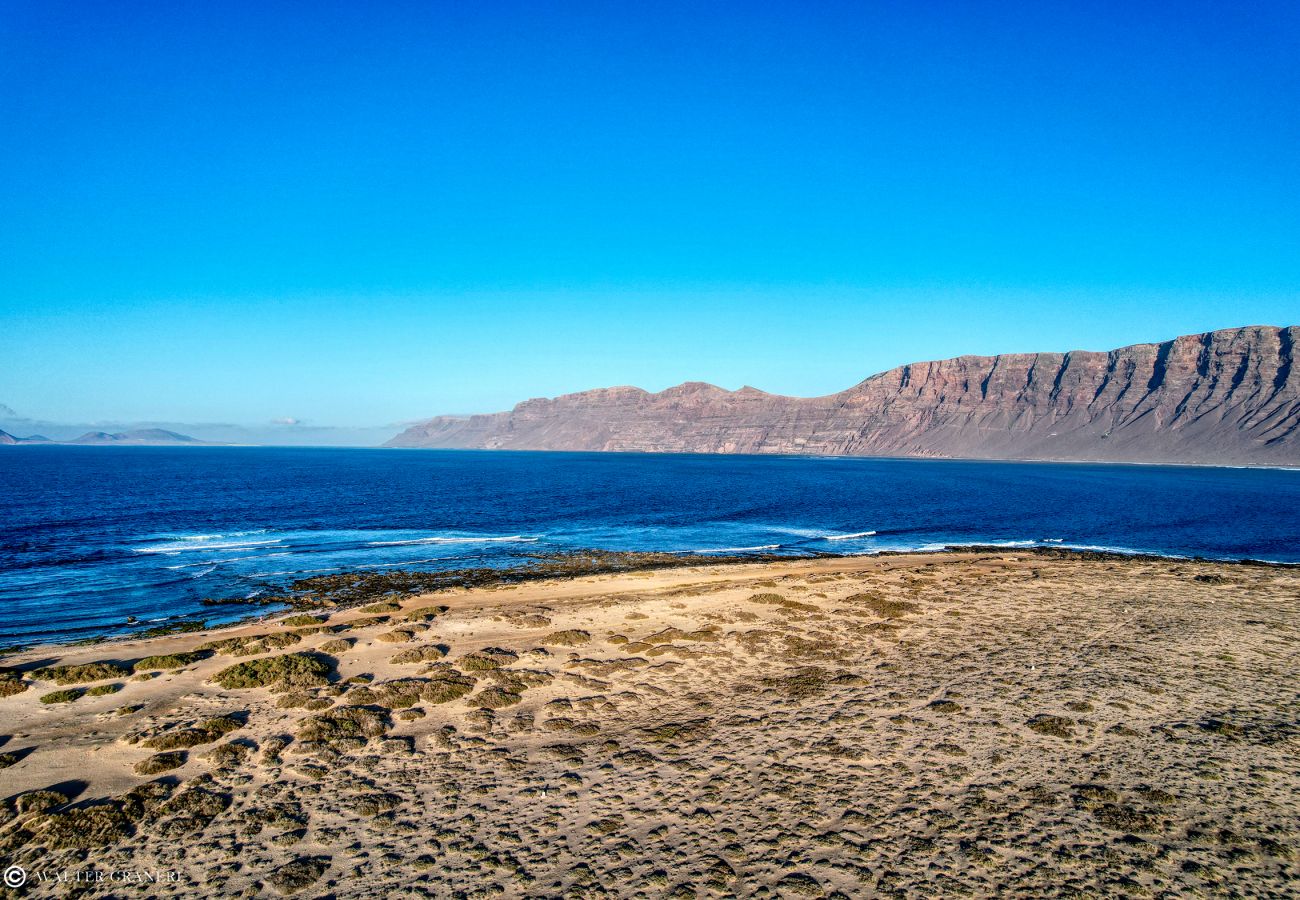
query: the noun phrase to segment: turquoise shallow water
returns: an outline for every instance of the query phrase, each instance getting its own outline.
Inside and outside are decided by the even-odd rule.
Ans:
[[[435,568],[518,564],[532,553],[581,548],[681,551],[685,553],[862,553],[972,543],[1041,544],[1169,554],[1300,562],[1300,471],[999,462],[679,455],[248,448],[100,448],[55,446],[0,449],[0,644],[74,638],[124,629],[127,615],[145,626],[184,617],[220,618],[202,598],[268,593],[298,576],[361,568]]]

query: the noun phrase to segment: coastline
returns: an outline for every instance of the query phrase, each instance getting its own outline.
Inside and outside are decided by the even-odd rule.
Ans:
[[[52,441],[39,443],[0,444],[0,448],[7,447],[72,447],[128,449],[142,448],[251,449],[402,451],[501,454],[586,454],[634,456],[685,456],[753,458],[773,459],[918,461],[1012,463],[1075,465],[1107,465],[1164,468],[1197,468],[1210,469],[1300,471],[1300,464],[1277,464],[1225,463],[1182,461],[1156,461],[1079,458],[917,455],[906,456],[869,454],[857,455],[829,454],[807,454],[784,451],[768,453],[719,453],[640,450],[567,450],[549,449],[436,447],[309,444],[245,444],[230,442],[91,444]]]
[[[1096,891],[1121,880],[1206,892],[1249,867],[1252,884],[1285,883],[1296,875],[1290,840],[1300,773],[1292,753],[1300,589],[1297,567],[983,547],[961,551],[694,564],[470,586],[310,613],[205,632],[30,650],[4,658],[29,686],[0,699],[4,719],[0,853],[24,866],[76,866],[90,850],[96,866],[150,866],[181,873],[162,893],[226,895],[268,889],[370,897],[413,882],[434,893],[499,885],[504,896],[562,893],[598,883],[615,897],[665,889],[644,855],[682,854],[681,874],[696,892],[795,894],[808,878],[824,893],[885,890],[892,871],[934,889],[1036,891],[1071,878]],[[1083,867],[1030,849],[1045,836],[1092,861]],[[284,657],[321,661],[266,683]],[[934,823],[945,808],[962,823],[961,838]],[[1245,841],[1251,855],[1211,865]],[[486,869],[473,845],[506,862]],[[789,828],[805,820],[830,843]],[[40,702],[59,690],[79,694],[66,702]],[[1202,778],[1207,758],[1215,759],[1215,780]],[[82,671],[54,666],[118,665]]]
[[[295,580],[277,592],[255,600],[211,598],[206,604],[215,610],[238,607],[263,608],[267,611],[207,624],[196,615],[181,616],[157,625],[126,632],[114,629],[98,636],[0,647],[0,668],[27,653],[51,653],[83,647],[112,647],[178,636],[209,636],[255,625],[272,625],[297,613],[336,614],[385,599],[409,600],[416,597],[432,597],[448,589],[467,587],[492,589],[541,581],[561,582],[588,577],[699,567],[762,565],[817,560],[855,560],[959,554],[1026,554],[1047,559],[1072,559],[1088,561],[1181,562],[1234,566],[1258,566],[1300,570],[1300,563],[1244,557],[1222,558],[1107,548],[1020,542],[991,543],[971,542],[927,549],[881,550],[865,553],[806,552],[801,554],[751,553],[732,555],[692,551],[675,552],[582,550],[537,555],[533,562],[511,567],[432,570],[353,570]]]

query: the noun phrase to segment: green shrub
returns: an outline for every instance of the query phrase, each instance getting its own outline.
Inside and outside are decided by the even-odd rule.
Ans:
[[[441,666],[433,670],[433,676],[422,689],[421,696],[425,701],[435,704],[446,703],[464,696],[472,691],[477,681],[473,676],[464,675],[447,666]]]
[[[396,612],[401,609],[400,604],[394,601],[380,601],[363,607],[359,610],[364,613],[375,614]]]
[[[114,678],[124,678],[132,674],[132,670],[115,663],[105,662],[98,662],[79,665],[62,665],[39,668],[32,673],[32,677],[41,680],[49,680],[61,685],[76,684],[98,681]]]
[[[281,620],[280,624],[291,627],[319,625],[326,621],[326,617],[308,614],[296,614]]]
[[[241,662],[229,667],[214,675],[213,681],[225,689],[244,689],[275,686],[284,687],[304,687],[325,684],[332,669],[329,663],[319,656],[301,653],[294,653]]]
[[[80,698],[84,691],[79,688],[73,688],[59,690],[46,694],[39,698],[41,703],[46,704],[51,704],[71,702]]]
[[[591,639],[590,635],[586,630],[570,629],[552,633],[543,639],[542,643],[548,645],[571,646],[577,646],[589,643]]]
[[[493,709],[498,709],[519,703],[522,699],[521,695],[504,689],[500,687],[489,687],[479,692],[473,699],[473,703],[480,708]]]
[[[396,664],[409,664],[436,661],[445,657],[446,653],[442,647],[435,645],[425,646],[405,649],[391,657],[390,662]]]
[[[144,740],[144,746],[164,751],[189,748],[195,746],[216,741],[225,735],[243,727],[243,722],[231,715],[225,715],[207,719],[193,726],[172,729]]]
[[[240,656],[248,656],[301,643],[302,637],[291,632],[280,632],[223,639],[206,643],[197,648],[198,651],[210,651],[221,654]]]
[[[14,800],[14,806],[19,814],[24,815],[43,812],[69,802],[70,798],[58,791],[47,789],[30,791],[20,795]]]
[[[462,669],[469,672],[496,669],[518,660],[518,655],[512,651],[499,648],[486,648],[463,656],[456,662]]]
[[[30,686],[28,682],[24,681],[16,671],[10,670],[0,670],[0,697],[6,697],[15,695],[26,691]]]
[[[213,656],[213,651],[195,651],[145,657],[135,663],[135,671],[164,670],[175,669],[190,665]]]
[[[109,683],[92,687],[86,690],[86,696],[98,696],[107,695],[119,692],[124,686],[120,683]]]
[[[187,755],[184,751],[158,752],[133,766],[136,773],[142,775],[152,775],[178,768],[186,763]]]
[[[298,738],[303,741],[318,741],[329,742],[352,738],[365,739],[384,735],[391,724],[386,713],[382,711],[363,707],[348,707],[329,711],[305,718],[299,730]]]

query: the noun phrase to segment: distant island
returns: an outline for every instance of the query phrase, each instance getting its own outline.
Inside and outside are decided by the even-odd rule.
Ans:
[[[654,394],[635,387],[613,387],[520,403],[508,412],[468,416],[439,416],[411,427],[386,443],[387,447],[931,457],[1282,466],[1300,466],[1300,377],[1293,360],[1300,327],[1250,326],[1179,337],[1162,343],[1133,345],[1106,352],[1081,351],[970,356],[905,365],[870,377],[848,390],[817,398],[780,397],[748,386],[734,392],[705,383],[686,383]]]
[[[178,445],[215,446],[212,442],[205,441],[165,429],[147,428],[114,433],[104,432],[88,432],[73,440],[65,441],[55,441],[40,435],[33,435],[26,437],[19,437],[0,430],[0,446],[52,444],[100,446],[171,446]]]

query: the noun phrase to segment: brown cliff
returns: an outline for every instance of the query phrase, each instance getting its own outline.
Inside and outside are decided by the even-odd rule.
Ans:
[[[907,365],[873,376],[843,392],[811,399],[770,395],[749,387],[733,392],[703,383],[688,383],[653,394],[634,387],[615,387],[520,403],[510,412],[462,417],[441,416],[409,428],[385,446],[402,447],[896,456],[1118,461],[1236,465],[1300,465],[1300,374],[1292,364],[1300,327],[1255,326],[1186,336],[1157,344],[1139,344],[1110,351],[973,356]]]

